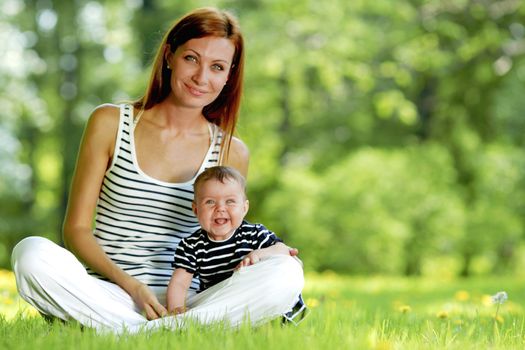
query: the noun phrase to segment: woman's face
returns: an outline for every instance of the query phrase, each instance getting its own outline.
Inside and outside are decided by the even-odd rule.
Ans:
[[[196,108],[201,109],[212,102],[217,98],[227,81],[230,71],[235,50],[234,44],[227,38],[209,36],[190,40],[178,47],[174,53],[168,52],[166,58],[172,70],[171,79],[171,91],[170,96],[176,104],[188,108]]]

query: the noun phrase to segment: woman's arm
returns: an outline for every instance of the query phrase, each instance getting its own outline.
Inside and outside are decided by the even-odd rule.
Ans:
[[[167,308],[169,314],[179,314],[185,312],[186,310],[185,306],[186,294],[191,283],[193,275],[184,269],[182,268],[176,268],[173,273],[172,277],[169,283],[167,293]]]
[[[222,165],[234,167],[236,169],[246,178],[248,174],[249,160],[249,156],[250,156],[248,148],[239,138],[233,137],[232,140],[229,154],[225,161]]]
[[[148,287],[125,272],[112,262],[95,240],[92,231],[92,221],[105,173],[111,162],[119,123],[119,107],[110,105],[104,105],[97,108],[92,114],[85,129],[72,182],[67,209],[63,226],[63,237],[67,248],[95,271],[108,278],[128,292],[136,303],[145,311],[148,318],[153,319],[163,315],[167,312]]]

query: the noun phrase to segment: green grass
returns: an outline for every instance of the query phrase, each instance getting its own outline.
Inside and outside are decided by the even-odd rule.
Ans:
[[[304,295],[311,308],[311,314],[297,327],[280,325],[277,321],[254,329],[246,326],[236,330],[226,330],[218,326],[196,326],[183,331],[169,331],[165,330],[144,334],[120,336],[100,335],[89,329],[82,330],[77,324],[48,323],[34,313],[17,297],[13,286],[0,279],[0,329],[0,349],[7,349],[175,349],[414,349],[525,349],[524,280],[510,277],[497,277],[455,280],[412,279],[393,277],[346,277],[328,273],[319,275],[309,273]],[[497,320],[495,316],[497,306],[490,304],[490,295],[504,289],[509,295],[509,300],[499,308]]]

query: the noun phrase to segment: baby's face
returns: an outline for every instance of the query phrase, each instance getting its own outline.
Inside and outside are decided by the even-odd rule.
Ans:
[[[214,179],[202,183],[197,196],[193,205],[194,211],[202,228],[208,232],[210,238],[214,240],[221,241],[229,238],[241,224],[248,210],[249,204],[239,183],[233,180],[225,179],[223,183]]]

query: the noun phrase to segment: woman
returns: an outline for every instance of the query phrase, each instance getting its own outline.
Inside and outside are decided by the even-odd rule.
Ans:
[[[194,178],[207,167],[220,164],[233,166],[246,177],[249,157],[247,147],[234,134],[241,98],[244,58],[243,39],[236,20],[230,13],[210,8],[194,10],[182,18],[167,32],[159,48],[146,94],[132,105],[104,105],[97,108],[89,119],[80,149],[63,229],[64,240],[68,251],[41,237],[30,237],[21,241],[13,250],[12,262],[20,295],[45,315],[66,320],[74,319],[87,326],[119,332],[158,327],[162,322],[157,319],[168,315],[165,306],[165,293],[172,271],[172,255],[179,241],[200,227],[191,209]],[[235,325],[241,322],[247,310],[253,323],[288,311],[297,299],[303,284],[302,269],[289,257],[274,266],[254,265],[250,273],[240,274],[238,283],[188,297],[188,306],[199,321],[204,323],[224,319]],[[198,281],[193,281],[192,290],[197,289]],[[97,213],[93,230],[93,212]],[[272,273],[278,267],[280,275]]]

